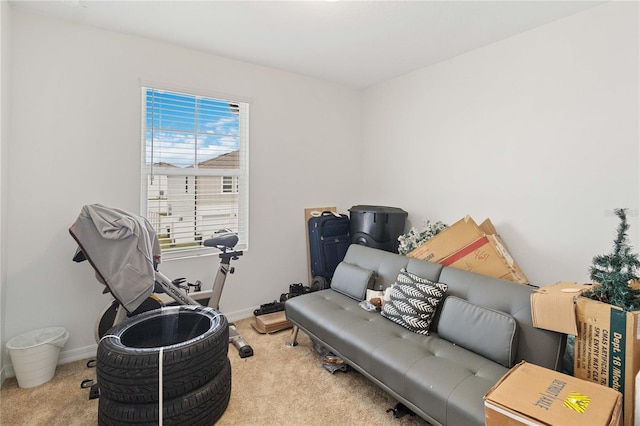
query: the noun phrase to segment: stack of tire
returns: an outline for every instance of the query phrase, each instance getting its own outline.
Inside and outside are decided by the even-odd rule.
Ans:
[[[99,343],[96,362],[97,379],[100,390],[98,416],[98,425],[158,425],[162,415],[162,425],[212,425],[222,416],[229,402],[231,389],[231,369],[228,353],[229,329],[227,319],[216,310],[201,306],[175,306],[153,310],[133,317],[110,330]],[[159,400],[160,390],[160,380],[162,380],[162,405]]]

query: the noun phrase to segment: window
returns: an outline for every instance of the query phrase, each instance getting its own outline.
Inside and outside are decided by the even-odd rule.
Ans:
[[[222,192],[225,193],[237,193],[238,191],[238,181],[236,176],[226,176],[222,177]]]
[[[143,87],[144,122],[143,127],[142,210],[156,230],[163,252],[173,252],[202,249],[202,241],[213,236],[222,229],[229,229],[239,235],[238,249],[247,249],[248,243],[248,103]]]

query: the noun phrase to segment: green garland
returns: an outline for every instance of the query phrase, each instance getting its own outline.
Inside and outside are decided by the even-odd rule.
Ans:
[[[418,231],[416,227],[412,227],[408,232],[398,237],[399,245],[398,250],[399,254],[407,256],[407,254],[446,228],[447,228],[447,225],[440,221],[432,224],[429,220],[424,222],[422,231]]]

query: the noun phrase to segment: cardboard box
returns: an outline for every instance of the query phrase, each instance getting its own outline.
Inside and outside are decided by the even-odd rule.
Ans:
[[[626,426],[634,426],[635,378],[640,368],[640,337],[639,320],[640,312],[627,312],[620,308],[581,296],[576,303],[577,334],[575,339],[574,354],[574,376],[586,380],[610,387],[623,393],[624,422]]]
[[[479,238],[485,235],[485,233],[470,216],[469,215],[448,227],[409,253],[408,257],[431,261],[436,263],[462,248],[472,243]]]
[[[408,254],[409,257],[427,260],[460,269],[471,271],[485,275],[518,283],[527,284],[528,280],[508,251],[506,247],[496,232],[495,228],[488,218],[481,225],[477,225],[471,217],[467,216],[441,232]]]
[[[581,295],[577,297],[570,293],[562,292],[563,288],[578,288],[581,294],[592,286],[561,282],[541,289],[532,296],[532,315],[534,326],[554,331],[575,335],[574,352],[573,356],[575,377],[610,387],[622,393],[623,397],[624,426],[634,426],[634,412],[636,396],[635,389],[635,378],[640,370],[640,312],[626,312],[621,308],[594,300]]]
[[[534,327],[545,329],[572,335],[578,335],[575,310],[575,302],[585,290],[591,288],[591,285],[580,284],[568,282],[559,282],[552,285],[542,287],[536,292],[531,294],[531,304],[532,318]]]
[[[484,235],[465,247],[437,262],[443,265],[474,272],[485,275],[522,284],[527,284],[528,280],[522,271],[510,255],[502,242],[497,235]]]
[[[289,328],[293,327],[293,324],[287,320],[286,315],[284,311],[274,312],[275,313],[266,314],[255,317],[255,322],[251,324],[255,330],[262,334],[268,334],[279,331]]]
[[[512,368],[485,396],[485,425],[492,426],[534,425],[591,426],[620,426],[622,419],[622,402],[620,393],[609,388],[535,365],[523,361]]]

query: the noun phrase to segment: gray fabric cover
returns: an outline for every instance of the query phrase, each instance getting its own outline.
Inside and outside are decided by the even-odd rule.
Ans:
[[[69,231],[95,270],[98,281],[106,285],[111,293],[125,308],[129,312],[133,312],[153,292],[155,279],[154,256],[159,256],[161,252],[157,236],[153,228],[146,218],[126,211],[97,204],[83,206],[81,212]]]
[[[366,298],[366,289],[373,285],[376,276],[375,272],[343,261],[337,266],[331,281],[331,288],[356,300],[361,301]]]
[[[439,325],[437,330],[440,337],[510,368],[513,364],[517,342],[517,323],[513,317],[502,312],[476,305],[454,296],[450,296],[445,299],[442,308]]]

